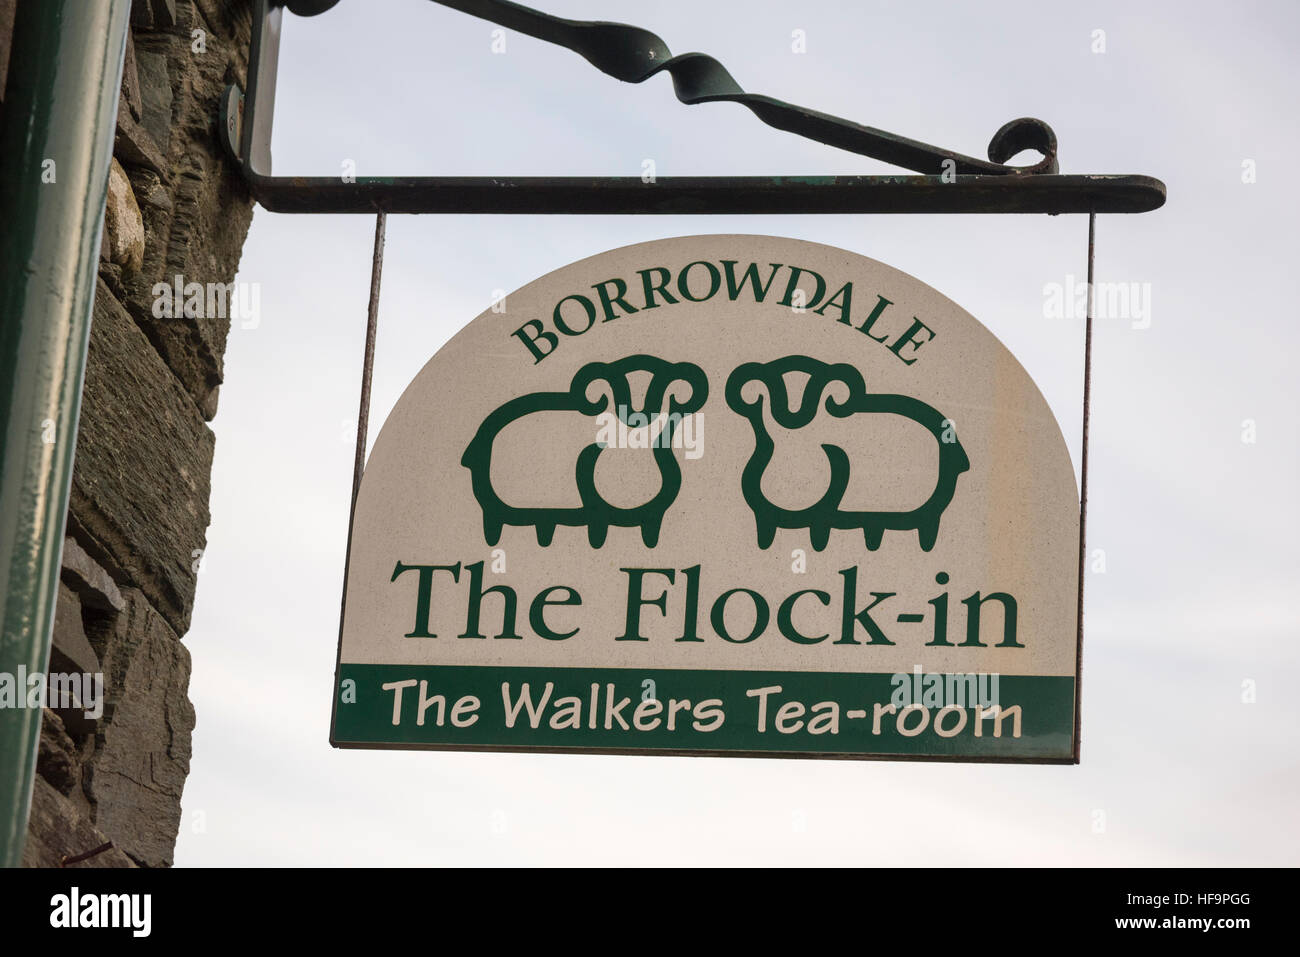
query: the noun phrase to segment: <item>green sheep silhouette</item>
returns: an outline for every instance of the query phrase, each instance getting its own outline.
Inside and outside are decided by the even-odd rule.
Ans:
[[[508,401],[485,417],[461,458],[461,464],[470,470],[473,492],[482,510],[484,534],[488,546],[498,543],[504,525],[534,526],[539,545],[550,546],[556,525],[586,527],[590,546],[601,548],[610,526],[639,528],[646,547],[657,545],[662,520],[681,488],[681,471],[670,444],[680,416],[700,410],[708,396],[708,382],[703,370],[691,363],[674,363],[647,355],[634,355],[612,362],[591,362],[578,369],[567,392],[533,392]],[[578,454],[574,474],[581,505],[556,507],[515,507],[503,501],[492,486],[490,474],[494,441],[505,427],[526,416],[540,411],[570,411],[592,418],[607,410],[610,396],[588,399],[587,388],[600,381],[610,384],[615,412],[625,425],[638,413],[652,420],[667,410],[668,420],[651,452],[660,477],[660,488],[648,501],[634,507],[611,506],[596,489],[594,477],[597,461],[605,446],[593,441]],[[628,374],[639,371],[652,374],[641,409],[633,408]],[[691,395],[683,401],[667,396],[668,388],[679,379],[691,387]]]
[[[868,550],[878,549],[886,529],[917,529],[922,550],[930,551],[935,544],[942,514],[954,497],[958,475],[970,469],[969,459],[952,430],[952,423],[930,405],[906,395],[868,394],[862,375],[855,367],[842,363],[830,364],[797,354],[766,363],[745,363],[734,369],[726,384],[726,400],[729,408],[748,419],[755,435],[755,449],[741,473],[742,496],[755,515],[759,548],[770,547],[777,528],[808,529],[814,551],[825,549],[831,529],[862,529]],[[916,422],[933,434],[939,445],[939,471],[934,491],[920,507],[905,511],[851,511],[840,507],[850,476],[850,457],[840,446],[823,444],[832,475],[826,492],[811,506],[800,509],[786,509],[770,502],[760,489],[763,476],[776,448],[763,419],[763,397],[748,402],[742,396],[742,388],[752,381],[767,386],[773,419],[785,429],[806,427],[817,414],[824,389],[835,381],[849,388],[849,398],[841,403],[828,394],[824,409],[838,419],[864,413],[896,414]],[[798,407],[791,409],[783,375],[789,372],[807,373],[810,377]]]

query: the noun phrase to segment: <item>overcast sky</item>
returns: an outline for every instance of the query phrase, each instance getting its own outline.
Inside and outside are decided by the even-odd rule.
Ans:
[[[1099,218],[1096,278],[1149,290],[1149,316],[1098,321],[1095,345],[1088,545],[1105,551],[1105,571],[1088,577],[1080,767],[638,757],[336,751],[327,744],[374,218],[256,213],[237,279],[260,286],[260,323],[231,331],[219,412],[209,542],[190,633],[197,724],[176,863],[221,864],[1288,864],[1300,864],[1300,697],[1298,517],[1296,235],[1296,6],[1286,2],[1229,8],[1213,3],[968,4],[538,0],[549,13],[629,22],[658,32],[676,53],[698,50],[718,57],[745,88],[982,157],[990,135],[1012,117],[1040,116],[1057,131],[1063,172],[1155,174],[1169,185],[1169,205],[1153,214]],[[766,128],[738,105],[682,106],[665,75],[637,87],[602,76],[576,54],[512,33],[494,54],[491,24],[419,0],[349,1],[311,22],[286,16],[276,107],[275,172],[338,175],[351,159],[358,174],[638,174],[651,158],[659,175],[886,172],[888,167]],[[1084,278],[1087,217],[504,217],[396,216],[389,219],[370,438],[423,363],[493,297],[580,258],[632,242],[697,233],[751,232],[816,240],[882,260],[935,287],[983,321],[1025,365],[1056,412],[1078,468],[1083,321],[1046,316],[1044,286]],[[806,53],[792,52],[794,30],[804,31]]]

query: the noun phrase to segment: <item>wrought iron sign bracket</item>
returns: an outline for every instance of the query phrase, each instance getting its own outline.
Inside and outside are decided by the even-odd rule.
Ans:
[[[678,99],[687,104],[724,101],[741,104],[770,126],[919,172],[915,175],[658,177],[650,184],[638,177],[438,177],[308,177],[271,175],[270,145],[283,6],[300,15],[319,15],[338,0],[255,0],[247,95],[235,86],[227,87],[219,121],[220,134],[258,202],[270,211],[292,213],[631,214],[1074,213],[1137,213],[1155,210],[1166,202],[1163,182],[1140,174],[1061,175],[1057,171],[1055,134],[1041,120],[1014,119],[993,135],[988,162],[742,90],[717,60],[696,52],[674,57],[660,38],[634,26],[566,20],[502,0],[434,0],[442,4],[573,50],[604,72],[626,82],[640,82],[663,71],[671,74]],[[1009,167],[1004,162],[1025,149],[1037,150],[1043,158],[1029,167]]]
[[[768,126],[899,167],[913,174],[835,176],[659,177],[652,183],[635,177],[359,177],[273,176],[270,147],[283,8],[303,17],[324,13],[339,0],[255,0],[247,96],[236,86],[226,88],[218,129],[256,199],[269,211],[292,213],[365,213],[377,215],[361,389],[335,686],[341,669],[342,632],[356,507],[365,461],[382,258],[387,213],[536,214],[724,214],[985,213],[1089,214],[1088,287],[1092,288],[1096,214],[1149,212],[1164,205],[1167,190],[1160,180],[1144,175],[1060,175],[1055,134],[1042,120],[1013,119],[994,134],[983,160],[743,90],[716,59],[697,53],[674,56],[662,39],[644,29],[620,24],[565,20],[504,0],[434,0],[441,4],[576,52],[602,72],[626,82],[638,83],[665,71],[671,76],[677,98],[687,105],[728,101],[745,107]],[[1077,763],[1079,759],[1093,300],[1089,295],[1085,320],[1073,746],[1070,758],[965,758],[969,760],[1027,760],[1037,763]],[[1008,161],[1028,149],[1041,155],[1029,166],[1009,167]]]

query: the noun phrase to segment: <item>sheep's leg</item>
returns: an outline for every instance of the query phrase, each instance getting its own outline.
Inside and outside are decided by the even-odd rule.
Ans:
[[[884,530],[883,525],[869,522],[863,528],[865,544],[869,551],[876,551],[880,546],[883,538]]]
[[[555,523],[549,523],[539,522],[536,526],[536,535],[538,543],[541,547],[546,547],[550,545],[552,541],[555,528]]]
[[[937,518],[919,523],[918,530],[919,539],[922,550],[927,552],[933,549],[937,539],[939,522]]]
[[[656,546],[659,536],[662,516],[647,520],[641,524],[641,533],[643,541],[646,547],[652,548]]]
[[[587,533],[589,545],[594,548],[598,548],[602,547],[606,539],[608,528],[607,524],[599,522],[593,522],[587,525]]]
[[[766,549],[772,544],[775,534],[775,525],[761,521],[757,521],[757,538],[759,548]]]
[[[499,542],[503,528],[504,522],[488,514],[485,508],[483,519],[484,536],[486,543],[490,546],[494,546]]]

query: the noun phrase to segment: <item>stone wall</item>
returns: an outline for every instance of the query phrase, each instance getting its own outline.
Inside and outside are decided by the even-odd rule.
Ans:
[[[49,672],[103,673],[106,705],[99,719],[87,719],[82,710],[45,711],[24,865],[55,866],[109,844],[83,866],[168,866],[172,861],[196,715],[187,695],[191,657],[180,639],[189,628],[199,560],[205,545],[214,436],[208,424],[215,414],[229,319],[155,317],[154,285],[232,282],[252,213],[252,201],[215,137],[219,98],[227,83],[244,83],[251,22],[248,0],[134,0],[121,93]],[[6,58],[14,0],[0,0],[0,66]]]

